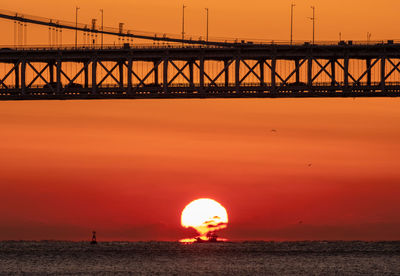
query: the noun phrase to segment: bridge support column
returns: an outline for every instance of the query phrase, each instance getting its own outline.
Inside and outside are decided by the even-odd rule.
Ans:
[[[128,71],[127,69],[128,73],[127,78],[128,89],[127,93],[130,94],[132,93],[132,65],[133,63],[132,58],[129,58],[128,61]]]
[[[157,87],[159,84],[159,70],[158,63],[157,61],[153,61],[154,73],[154,83]]]
[[[227,88],[229,85],[229,67],[227,67],[229,63],[229,61],[228,60],[224,60],[224,68],[226,68],[224,75],[225,79],[225,87]]]
[[[204,77],[204,66],[205,60],[204,62],[204,57],[203,54],[200,58],[200,77],[199,75],[200,79],[200,92],[203,93],[205,92]]]
[[[54,83],[54,62],[50,62],[48,63],[49,65],[49,83]]]
[[[19,89],[20,85],[19,87],[20,81],[20,66],[19,64],[21,63],[17,62],[14,66],[15,66],[15,72],[14,70],[15,78],[15,88],[18,89]]]
[[[189,73],[190,87],[194,87],[194,65],[193,61],[189,61]]]
[[[61,94],[62,87],[61,80],[61,74],[62,62],[60,58],[58,61],[57,59],[56,68],[56,75],[57,83],[56,94]]]
[[[83,64],[84,68],[84,83],[85,81],[84,86],[85,88],[89,88],[89,64],[88,62],[84,62]]]
[[[169,62],[168,58],[165,58],[163,62],[163,89],[164,93],[168,93],[168,68]]]
[[[119,73],[119,83],[121,90],[124,86],[124,66],[123,61],[119,61],[118,63]]]
[[[366,59],[366,63],[367,77],[367,86],[371,86],[371,78],[372,80],[371,74],[372,76],[371,71],[371,67],[370,69],[371,63],[371,59]]]
[[[92,62],[92,94],[97,94],[98,90],[97,92],[97,61],[95,58]]]
[[[271,61],[271,82],[272,90],[271,92],[275,93],[276,91],[276,59],[274,56]]]
[[[296,74],[295,72],[296,83],[299,84],[300,82],[300,64],[299,59],[295,59],[295,66]]]
[[[27,94],[26,93],[26,62],[25,58],[24,58],[21,63],[21,90],[23,95]]]
[[[260,76],[260,86],[263,87],[265,86],[265,79],[264,64],[265,60],[259,60]]]
[[[335,87],[336,83],[336,61],[335,59],[331,59],[330,64],[331,62],[331,86],[334,87]]]
[[[385,92],[385,88],[386,72],[386,59],[387,58],[383,57],[381,59],[381,82],[380,84],[382,93],[383,92]]]
[[[235,89],[236,93],[239,93],[240,91],[240,63],[240,59],[238,56],[235,61]]]
[[[349,59],[350,58],[346,57],[344,59],[344,91],[346,91],[347,93],[349,86]]]
[[[310,56],[308,59],[307,74],[307,84],[309,88],[310,92],[311,92],[313,84],[313,60]]]

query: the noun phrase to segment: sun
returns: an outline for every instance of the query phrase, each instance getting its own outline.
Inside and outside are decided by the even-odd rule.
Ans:
[[[210,234],[214,235],[216,231],[226,228],[228,224],[228,215],[226,210],[221,204],[216,201],[212,199],[205,198],[201,198],[193,201],[186,206],[182,212],[181,221],[181,225],[186,228],[193,227],[198,233],[200,238],[206,238],[210,236]]]

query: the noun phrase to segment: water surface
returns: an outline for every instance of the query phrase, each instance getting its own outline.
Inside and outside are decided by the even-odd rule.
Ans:
[[[271,275],[400,275],[400,242],[255,242],[204,244],[181,244],[177,242],[107,242],[92,246],[86,242],[45,241],[41,242],[10,242],[0,242],[0,274],[22,274],[26,273],[75,275],[80,274],[126,274],[130,273],[143,275],[168,274],[251,275],[258,274]]]

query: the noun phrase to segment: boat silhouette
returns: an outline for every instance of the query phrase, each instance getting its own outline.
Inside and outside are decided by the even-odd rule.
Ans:
[[[222,240],[218,240],[218,236],[213,232],[209,232],[211,233],[207,233],[206,239],[202,239],[201,237],[196,237],[195,239],[195,243],[212,243],[223,242]]]

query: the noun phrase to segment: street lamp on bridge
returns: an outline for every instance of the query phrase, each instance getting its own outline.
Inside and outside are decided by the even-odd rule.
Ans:
[[[206,12],[206,17],[207,15],[206,22],[206,40],[208,43],[209,37],[209,9],[207,8],[205,8]]]
[[[293,39],[293,27],[294,11],[294,7],[296,6],[293,2],[291,5],[291,22],[290,37],[290,45],[292,45]]]
[[[185,8],[188,7],[183,4],[182,15],[182,46],[184,45],[184,41],[183,43],[185,32]]]
[[[102,9],[100,9],[101,15],[101,32],[102,30],[101,37],[101,48],[103,48],[103,44],[104,30],[104,10]]]
[[[313,46],[315,43],[315,19],[316,21],[315,14],[315,6],[311,6],[311,8],[313,11],[313,15],[310,19],[312,20],[313,26],[312,42]]]
[[[75,48],[77,48],[77,39],[78,29],[77,31],[78,25],[78,10],[81,8],[77,7],[76,8],[76,22],[75,37]]]

